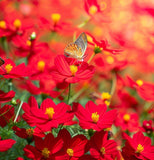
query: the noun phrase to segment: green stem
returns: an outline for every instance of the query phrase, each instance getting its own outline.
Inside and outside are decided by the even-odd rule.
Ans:
[[[117,79],[116,78],[116,74],[114,72],[112,83],[111,92],[110,93],[111,97],[112,97],[115,91],[116,87]]]
[[[78,28],[81,28],[85,26],[90,20],[90,18],[86,20],[82,23],[78,25]]]
[[[78,92],[70,99],[68,104],[70,104],[76,100],[85,90],[84,86],[79,92]]]
[[[71,95],[71,83],[69,83],[68,91],[68,95],[67,104],[69,104],[69,100]]]
[[[14,124],[15,123],[17,119],[21,108],[23,103],[23,101],[21,101],[21,102],[18,109],[16,116],[14,120]]]

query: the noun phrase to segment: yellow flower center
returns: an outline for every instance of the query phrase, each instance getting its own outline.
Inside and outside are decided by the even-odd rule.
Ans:
[[[50,150],[49,152],[48,148],[44,148],[42,151],[42,156],[43,154],[44,158],[49,158]]]
[[[100,150],[103,155],[105,154],[105,148],[103,146]]]
[[[34,132],[33,128],[28,128],[30,129],[26,129],[26,132],[29,137],[31,137],[32,136]]]
[[[100,6],[101,11],[104,11],[107,7],[107,6],[106,2],[102,2],[101,1]]]
[[[10,73],[13,67],[11,64],[7,64],[5,67],[6,73]]]
[[[130,119],[130,115],[128,114],[124,114],[123,118],[125,122],[128,122]]]
[[[107,56],[106,60],[108,64],[113,64],[114,60],[115,59],[111,56]]]
[[[51,108],[46,108],[46,110],[45,114],[47,114],[50,120],[52,119],[55,112],[54,113],[54,108],[50,107]]]
[[[26,43],[28,46],[31,46],[31,41],[29,40],[27,40]]]
[[[13,24],[17,29],[21,27],[21,21],[18,19],[16,19],[13,23]]]
[[[111,131],[113,129],[109,128],[105,128],[104,131]]]
[[[74,65],[70,65],[70,70],[73,76],[74,76],[77,71],[78,71],[78,67]]]
[[[53,20],[54,24],[57,24],[57,21],[58,23],[61,18],[61,15],[58,13],[54,13],[52,14],[51,15],[51,19]]]
[[[40,60],[37,64],[37,69],[42,72],[44,71],[45,66],[45,62],[41,60],[41,62]]]
[[[66,151],[69,156],[73,156],[74,153],[73,149],[69,148],[68,147],[67,151]]]
[[[103,92],[101,95],[102,99],[104,100],[108,100],[112,97],[111,96],[108,92]]]
[[[0,28],[2,29],[6,29],[6,22],[4,21],[0,21]]]
[[[104,102],[108,107],[110,105],[110,101],[106,100]]]
[[[137,149],[138,150],[135,152],[140,153],[145,149],[143,148],[145,147],[140,144],[138,144]]]
[[[140,80],[136,80],[136,82],[138,86],[142,86],[143,85],[143,81],[139,79]]]
[[[96,111],[94,114],[93,112],[91,117],[93,122],[96,123],[97,123],[99,119],[99,115]]]
[[[98,10],[96,6],[94,5],[92,5],[89,9],[89,13],[92,15],[94,15],[97,11]]]

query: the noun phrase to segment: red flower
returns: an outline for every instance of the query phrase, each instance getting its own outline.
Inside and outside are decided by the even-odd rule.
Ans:
[[[129,86],[136,89],[141,98],[142,98],[147,101],[154,101],[154,84],[146,82],[144,82],[140,79],[139,79],[135,81],[133,80],[129,77],[127,77]]]
[[[52,100],[48,98],[44,100],[39,108],[36,100],[34,97],[30,97],[28,103],[24,103],[22,107],[25,112],[23,115],[23,119],[31,126],[35,126],[39,127],[42,131],[51,131],[51,128],[57,128],[59,124],[62,124],[70,122],[74,116],[73,113],[69,113],[70,110],[71,112],[71,107],[63,102],[56,105],[55,104]]]
[[[84,135],[80,135],[74,136],[72,139],[70,133],[65,129],[64,129],[59,132],[58,136],[62,137],[64,141],[64,145],[63,149],[59,155],[62,155],[58,157],[61,159],[70,160],[74,160],[74,159],[76,160],[80,158],[78,157],[81,157],[85,152],[85,147],[87,143],[87,141],[88,141]]]
[[[120,127],[123,131],[127,130],[131,132],[138,131],[139,129],[139,118],[137,114],[135,113],[128,113],[125,111],[120,111],[115,121],[115,125]]]
[[[94,67],[89,65],[85,62],[83,62],[80,64],[75,64],[75,59],[66,58],[65,56],[60,55],[55,58],[55,65],[53,69],[52,73],[51,73],[54,79],[59,82],[65,81],[69,83],[75,83],[81,81],[79,80],[84,80],[88,79],[92,77],[94,73]]]
[[[0,67],[0,74],[4,76],[6,78],[19,78],[23,77],[28,76],[28,71],[24,63],[21,64],[17,66],[15,64],[11,59],[6,59],[4,64],[2,64],[4,65]]]
[[[125,133],[123,133],[123,137],[126,141],[125,145],[122,149],[122,154],[125,160],[131,160],[129,159],[138,160],[150,160],[154,159],[154,146],[151,146],[151,139],[148,137],[144,136],[142,132],[140,131],[133,135],[133,138],[131,138]]]
[[[11,148],[16,142],[15,140],[9,139],[1,140],[1,136],[0,139],[0,152],[4,152]]]
[[[14,91],[10,91],[6,93],[0,90],[0,103],[4,103],[10,101],[11,101],[11,99],[15,96],[15,92]]]
[[[113,123],[114,119],[115,120],[117,113],[117,111],[115,110],[113,110],[106,112],[107,108],[108,107],[104,104],[97,105],[93,103],[95,102],[90,101],[85,105],[85,109],[78,103],[74,103],[73,105],[73,109],[75,113],[75,114],[79,120],[79,124],[82,128],[87,129],[92,129],[98,131],[99,131],[106,128],[110,128]]]
[[[43,132],[38,128],[36,127],[35,129],[31,128],[26,129],[24,128],[20,128],[16,126],[12,126],[14,127],[12,128],[15,132],[16,135],[20,137],[25,139],[32,138],[34,137],[32,136],[36,136],[43,137],[45,136],[44,132]]]
[[[39,137],[35,137],[35,146],[27,145],[26,145],[24,149],[25,153],[26,156],[31,159],[36,160],[44,159],[51,160],[55,159],[56,155],[57,152],[61,150],[63,146],[63,142],[62,138],[58,136],[57,138],[53,138],[55,137],[50,133],[47,135],[46,135],[44,139],[43,139]]]
[[[109,44],[107,40],[103,40],[97,41],[91,34],[87,33],[90,37],[89,45],[90,44],[94,46],[95,46],[94,51],[96,54],[99,53],[103,51],[109,52],[113,54],[115,54],[120,52],[123,50],[117,49],[111,49]]]
[[[5,127],[10,121],[11,119],[12,121],[15,115],[14,112],[14,107],[13,107],[10,105],[6,105],[1,108],[0,106],[0,125],[1,127]]]
[[[118,156],[117,145],[115,141],[113,140],[109,140],[107,139],[108,135],[108,132],[102,131],[98,132],[95,132],[93,136],[91,137],[90,144],[90,152],[92,156],[98,160],[113,160],[117,158]]]

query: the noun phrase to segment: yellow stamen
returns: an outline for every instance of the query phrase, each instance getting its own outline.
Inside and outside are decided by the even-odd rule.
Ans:
[[[105,128],[104,131],[111,131],[113,129],[109,128]]]
[[[143,81],[139,79],[140,80],[136,80],[136,82],[138,86],[142,86],[143,85]]]
[[[108,107],[110,105],[110,101],[106,100],[104,102]]]
[[[32,136],[34,132],[33,128],[28,128],[30,129],[26,129],[26,132],[29,137],[31,137]]]
[[[103,146],[100,150],[103,155],[106,153],[105,150],[105,148]]]
[[[11,64],[7,64],[5,67],[6,73],[10,73],[13,67]]]
[[[91,117],[93,122],[96,123],[97,123],[99,119],[99,115],[96,111],[94,114],[93,112]]]
[[[108,64],[113,64],[114,60],[115,59],[111,56],[107,56],[106,60]]]
[[[140,144],[138,144],[136,153],[140,153],[144,150],[144,146],[143,146]]]
[[[103,100],[109,100],[111,97],[111,95],[107,92],[102,92],[101,96]]]
[[[54,113],[54,108],[50,107],[51,108],[46,108],[46,110],[45,114],[47,114],[50,120],[52,119],[55,112]]]
[[[49,152],[48,148],[44,148],[42,151],[42,156],[43,154],[44,158],[49,158],[50,150]]]
[[[26,43],[28,46],[31,46],[31,41],[29,40],[27,40]]]
[[[55,25],[56,23],[57,25],[57,21],[58,23],[61,18],[61,15],[58,13],[53,13],[52,15],[51,13],[51,17]]]
[[[18,19],[16,19],[13,23],[13,24],[17,29],[21,27],[21,21]]]
[[[130,115],[128,114],[124,114],[123,118],[125,122],[128,122],[130,119]]]
[[[92,5],[89,9],[89,13],[92,15],[94,15],[97,11],[98,10],[96,6],[94,5]]]
[[[69,148],[68,147],[67,151],[66,151],[69,156],[73,156],[74,153],[73,149]]]
[[[44,71],[45,66],[45,62],[41,60],[41,62],[40,60],[37,64],[37,69],[42,72]]]
[[[70,65],[70,70],[73,76],[74,76],[77,71],[78,71],[78,67],[74,65]]]
[[[0,28],[2,29],[6,29],[6,22],[4,21],[0,21]]]

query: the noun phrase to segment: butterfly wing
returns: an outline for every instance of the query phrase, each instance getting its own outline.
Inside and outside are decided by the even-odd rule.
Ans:
[[[75,43],[78,47],[79,51],[81,48],[82,55],[80,55],[81,57],[79,58],[83,57],[84,54],[86,50],[87,46],[87,37],[85,33],[84,32],[80,34],[80,35],[75,42]]]
[[[69,44],[65,47],[64,52],[65,56],[69,57],[68,56],[70,57],[77,58],[76,53],[77,55],[78,49],[78,48],[76,44],[72,43]]]

